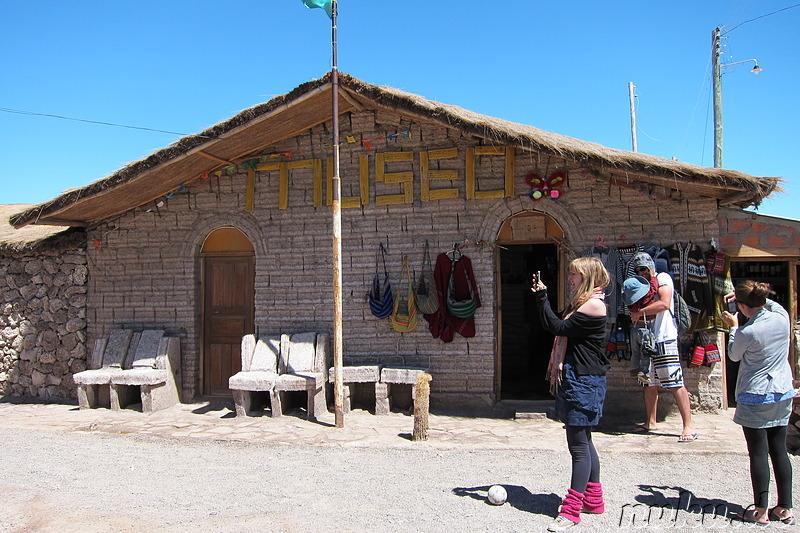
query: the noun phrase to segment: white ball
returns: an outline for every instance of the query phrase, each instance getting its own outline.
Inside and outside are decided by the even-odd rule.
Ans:
[[[488,500],[491,504],[496,505],[501,505],[505,503],[507,499],[507,491],[503,486],[499,485],[492,485],[488,490]]]

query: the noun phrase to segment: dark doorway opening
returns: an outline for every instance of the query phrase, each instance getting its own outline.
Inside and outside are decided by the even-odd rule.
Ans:
[[[533,273],[539,271],[553,303],[558,285],[558,258],[556,246],[552,244],[526,244],[522,245],[504,245],[505,249],[500,251],[501,300],[502,332],[500,397],[504,400],[541,400],[552,399],[545,378],[554,336],[541,327],[534,298],[530,290],[530,281]]]

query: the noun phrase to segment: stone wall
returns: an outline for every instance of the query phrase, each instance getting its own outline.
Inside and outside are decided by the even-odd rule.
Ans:
[[[432,405],[490,406],[495,400],[494,381],[498,339],[496,250],[483,242],[493,243],[503,222],[517,213],[534,210],[550,215],[564,230],[568,248],[577,251],[592,245],[599,234],[612,246],[622,241],[670,244],[679,241],[706,243],[719,236],[715,200],[676,196],[659,186],[628,186],[623,174],[566,163],[554,157],[518,150],[514,159],[514,194],[508,198],[466,199],[465,172],[466,149],[488,143],[454,129],[421,123],[387,113],[357,112],[341,117],[342,138],[369,142],[344,142],[341,147],[342,198],[360,196],[359,175],[368,172],[368,191],[365,205],[342,209],[344,364],[398,364],[428,367],[432,372]],[[252,213],[245,210],[247,170],[241,167],[195,181],[173,196],[114,218],[96,230],[100,246],[90,247],[89,342],[116,327],[159,327],[182,337],[184,398],[198,394],[201,377],[201,342],[200,248],[209,231],[222,226],[236,226],[248,236],[255,248],[255,320],[259,335],[317,330],[332,333],[332,246],[331,209],[324,204],[329,189],[323,178],[322,205],[314,208],[313,168],[295,168],[286,176],[276,169],[256,172]],[[398,287],[404,254],[418,270],[425,241],[430,241],[432,255],[451,249],[454,242],[468,242],[463,252],[471,258],[483,305],[476,314],[477,337],[466,339],[457,335],[451,344],[432,338],[423,319],[414,333],[393,332],[388,321],[372,318],[365,298],[375,271],[375,255],[380,242],[388,246],[387,262],[394,287]],[[319,159],[327,170],[330,147],[329,125],[321,125],[269,148],[279,162],[288,153],[292,161]],[[429,160],[429,170],[454,171],[458,178],[431,180],[431,188],[458,190],[456,198],[423,201],[421,151],[457,148],[457,157]],[[547,176],[557,168],[569,171],[569,181],[559,200],[530,201],[524,176],[531,171]],[[502,157],[476,157],[475,168],[479,191],[502,190],[507,160]],[[386,172],[410,172],[411,183],[376,179],[377,154],[391,151],[413,152],[413,160],[385,162]],[[407,194],[411,202],[387,205],[380,198]],[[281,182],[286,188],[287,209],[281,209]]]
[[[45,251],[11,253],[6,251],[0,252],[0,395],[36,397],[45,399],[74,398],[76,394],[72,374],[86,369],[86,312],[88,271],[85,251],[76,247],[52,249]]]

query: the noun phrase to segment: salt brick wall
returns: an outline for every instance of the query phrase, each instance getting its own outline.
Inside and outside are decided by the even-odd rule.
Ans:
[[[417,331],[401,334],[392,330],[388,321],[370,316],[366,295],[375,272],[375,255],[380,242],[388,246],[387,264],[394,287],[399,287],[403,254],[419,270],[424,242],[429,240],[433,256],[466,239],[494,241],[504,220],[517,213],[531,209],[551,215],[562,226],[571,247],[576,251],[592,245],[599,234],[612,246],[622,234],[631,242],[656,241],[666,245],[678,241],[705,243],[719,234],[714,200],[675,200],[657,186],[646,192],[626,187],[611,186],[582,167],[568,166],[569,182],[560,200],[529,201],[524,178],[528,172],[551,173],[565,162],[517,150],[515,172],[516,197],[484,200],[465,200],[464,161],[466,148],[479,144],[475,137],[447,128],[414,122],[388,113],[359,112],[342,117],[341,138],[353,135],[359,142],[340,145],[343,197],[358,195],[359,155],[370,153],[370,204],[342,210],[343,334],[345,364],[396,364],[429,367],[434,378],[431,384],[434,404],[458,403],[484,407],[493,404],[497,321],[495,310],[495,256],[492,247],[469,246],[463,251],[471,258],[483,305],[475,314],[477,337],[466,339],[457,335],[451,344],[432,338],[422,317]],[[89,341],[117,327],[157,327],[181,336],[185,398],[197,395],[200,376],[200,276],[198,255],[204,239],[211,230],[224,225],[237,226],[255,244],[255,323],[260,334],[315,330],[332,333],[332,236],[330,207],[312,208],[313,189],[310,169],[291,170],[288,209],[278,210],[279,172],[257,172],[253,213],[244,212],[246,173],[223,174],[191,183],[188,193],[178,193],[162,207],[146,213],[142,207],[103,224],[93,231],[101,241],[100,249],[90,249],[89,314]],[[414,171],[413,204],[377,206],[375,195],[400,194],[401,185],[374,182],[375,152],[367,152],[359,141],[395,134],[395,140],[372,141],[373,151],[415,151],[414,161],[387,164],[386,172]],[[459,148],[458,159],[431,161],[431,169],[458,169],[460,180],[432,183],[432,188],[455,187],[461,191],[458,199],[420,202],[419,151],[453,147]],[[326,158],[330,152],[329,128],[321,126],[274,146],[274,152],[292,152],[292,160]],[[503,187],[504,157],[481,157],[475,167],[480,189],[499,189]],[[612,372],[609,385],[631,388],[624,375]]]

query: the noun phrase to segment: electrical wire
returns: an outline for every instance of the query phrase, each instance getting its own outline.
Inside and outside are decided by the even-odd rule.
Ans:
[[[157,129],[144,127],[133,126],[114,123],[91,120],[75,118],[52,114],[33,112],[0,107],[0,111],[8,113],[35,116],[48,117],[94,124],[110,126],[147,131],[162,133],[185,136],[192,135],[199,137],[207,137],[199,134],[190,134]]]
[[[744,21],[730,29],[724,33],[727,34],[731,33],[731,32],[744,24],[778,13],[793,8],[800,7],[800,4],[794,4],[796,5],[789,6],[751,19]]]

